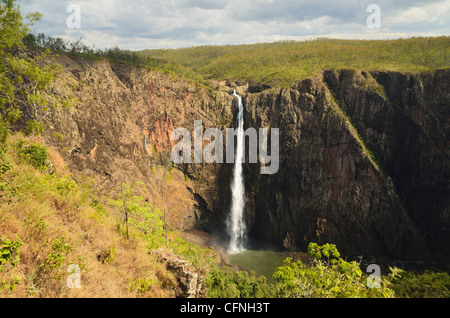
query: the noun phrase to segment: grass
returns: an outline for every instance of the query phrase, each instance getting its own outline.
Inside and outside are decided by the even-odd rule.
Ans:
[[[0,297],[173,297],[173,288],[177,279],[149,251],[149,242],[164,242],[163,238],[141,233],[131,226],[129,241],[123,234],[120,217],[122,213],[118,207],[108,204],[110,198],[95,196],[95,184],[76,183],[57,151],[45,147],[42,139],[17,134],[0,143],[0,220]],[[203,47],[174,50],[157,50],[140,52],[144,59],[130,62],[158,69],[200,82],[210,79],[252,80],[282,86],[316,74],[325,68],[385,69],[415,72],[421,72],[449,66],[449,37],[439,37],[384,41],[320,40],[302,42],[283,42],[237,46]],[[182,255],[204,273],[214,257],[214,252],[184,241],[171,231],[169,237],[169,251]],[[448,276],[437,276],[433,274],[425,277],[439,297],[448,297]],[[69,289],[66,283],[70,274],[66,271],[74,263],[81,271],[81,288]],[[399,295],[410,295],[423,284],[421,278],[411,277],[410,281],[404,283],[404,290],[399,287]],[[354,134],[358,135],[348,117],[338,108],[338,101],[334,98],[335,105],[326,116],[336,113],[343,118]],[[53,172],[49,172],[47,158],[55,167]],[[373,84],[373,91],[382,92],[381,88]],[[364,148],[369,159],[373,157],[368,149]]]
[[[300,42],[294,41],[287,41],[246,45],[206,46],[178,49],[161,49],[140,51],[139,55],[188,67],[207,79],[223,80],[224,79],[254,81],[273,85],[288,86],[293,82],[313,76],[323,69],[340,69],[345,68],[371,70],[391,70],[409,72],[421,72],[450,67],[450,37],[443,36],[439,37],[425,37],[390,40],[355,40],[321,39]]]
[[[323,115],[323,120],[328,116],[336,115],[343,120],[343,121],[348,128],[350,132],[356,140],[358,140],[362,148],[362,152],[371,162],[378,170],[379,168],[379,160],[376,159],[376,156],[373,151],[369,149],[366,143],[359,133],[354,123],[352,123],[350,116],[344,113],[341,106],[339,101],[331,90],[329,90],[331,95],[331,99],[332,103],[329,105],[331,106],[327,113]],[[380,94],[384,94],[384,92],[380,92]],[[377,87],[376,85],[372,87]]]
[[[323,69],[358,69],[367,71],[378,70],[386,70],[406,72],[423,72],[450,67],[450,36],[430,37],[418,37],[390,40],[367,40],[319,39],[303,41],[284,41],[243,45],[203,46],[178,49],[160,49],[136,51],[122,50],[117,47],[105,50],[95,50],[82,45],[74,47],[60,39],[54,39],[41,34],[37,38],[29,34],[26,42],[31,49],[41,48],[48,49],[56,53],[62,53],[74,56],[80,55],[96,59],[106,58],[113,63],[117,62],[138,65],[188,79],[197,85],[211,88],[209,80],[253,81],[274,86],[289,87],[293,82],[315,76]]]
[[[75,182],[58,152],[45,146],[42,139],[17,134],[8,138],[5,144],[1,145],[0,169],[0,297],[104,297],[109,298],[132,297],[174,297],[174,287],[177,283],[176,278],[151,252],[148,244],[150,233],[145,236],[134,227],[130,227],[130,239],[126,239],[122,232],[117,230],[120,219],[121,212],[117,207],[107,204],[109,198],[101,198],[96,196],[91,185]],[[210,262],[214,262],[214,252],[184,241],[173,232],[169,232],[169,248],[164,247],[166,251],[183,256],[198,269],[206,273]],[[66,271],[74,266],[78,266],[80,276],[81,288],[69,288],[67,282],[73,273]],[[53,162],[54,170],[50,172],[42,167],[42,162]],[[29,156],[23,156],[23,150],[38,149],[35,153],[28,151]],[[47,149],[48,161],[44,161],[42,149]],[[38,167],[33,159],[35,154],[40,160]]]

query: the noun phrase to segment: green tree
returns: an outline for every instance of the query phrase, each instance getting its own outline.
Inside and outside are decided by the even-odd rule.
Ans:
[[[155,209],[149,203],[145,202],[142,196],[136,195],[136,190],[133,186],[123,183],[121,186],[121,191],[118,200],[114,201],[114,205],[121,207],[123,214],[125,230],[125,234],[128,240],[129,238],[129,226],[132,226],[150,242],[154,242],[154,236],[162,236],[163,230],[162,211]],[[137,183],[138,187],[142,185],[142,183]]]
[[[295,262],[290,258],[285,259],[282,266],[278,267],[273,276],[276,282],[277,296],[285,298],[328,298],[381,297],[390,298],[394,296],[394,291],[388,287],[391,281],[394,277],[399,275],[400,270],[391,268],[391,273],[388,278],[382,276],[379,288],[371,288],[367,287],[367,277],[363,273],[356,261],[348,262],[342,259],[335,245],[331,244],[327,244],[320,246],[315,243],[311,243],[308,247],[308,253],[314,257],[313,266],[309,266],[300,261]],[[326,262],[321,258],[326,257]]]
[[[435,272],[426,270],[422,273],[415,273],[411,271],[404,272],[401,277],[393,279],[391,288],[395,291],[396,298],[450,298],[450,275],[446,272]]]
[[[23,40],[30,30],[30,26],[42,17],[41,13],[33,12],[28,14],[25,19],[21,16],[20,9],[15,0],[0,0],[0,125],[4,131],[3,127],[12,124],[25,115],[24,121],[32,121],[30,125],[33,126],[33,121],[39,120],[39,113],[47,104],[42,91],[52,80],[58,71],[58,67],[53,64],[46,64],[44,60],[48,57],[48,52],[43,52],[35,56],[31,56],[24,45]]]
[[[206,278],[207,290],[207,297],[212,298],[265,298],[274,296],[274,289],[272,284],[267,283],[265,276],[258,276],[253,272],[241,271],[233,272],[229,270],[222,270],[214,266]]]

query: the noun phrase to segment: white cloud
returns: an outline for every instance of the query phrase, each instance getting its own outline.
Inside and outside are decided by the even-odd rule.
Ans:
[[[213,44],[234,44],[277,41],[278,40],[301,40],[312,37],[355,38],[388,38],[409,36],[449,34],[450,0],[441,1],[405,0],[394,1],[350,0],[341,1],[329,0],[312,1],[308,0],[182,0],[137,0],[133,1],[119,0],[81,0],[77,1],[61,0],[21,0],[20,3],[24,12],[37,11],[44,13],[44,19],[35,25],[34,32],[75,40],[82,36],[83,43],[101,48],[116,46],[126,49],[136,49],[170,47],[170,48]],[[366,11],[367,5],[374,2],[380,5],[382,18],[382,29],[369,29],[366,25],[366,20],[369,15]],[[77,3],[81,9],[81,30],[71,30],[66,27],[67,7],[71,3]]]
[[[445,18],[448,22],[450,18],[450,0],[427,4],[420,6],[412,6],[403,10],[396,10],[394,14],[388,15],[386,19],[384,19],[384,23],[392,25],[395,24],[406,24],[422,22],[435,22],[439,20],[444,21]]]

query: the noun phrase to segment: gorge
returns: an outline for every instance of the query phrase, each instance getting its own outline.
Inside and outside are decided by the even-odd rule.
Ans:
[[[268,247],[291,251],[304,251],[309,242],[334,243],[344,255],[381,255],[399,259],[446,263],[450,258],[449,236],[450,190],[449,70],[445,69],[422,73],[404,73],[391,71],[325,70],[311,78],[296,82],[289,87],[272,87],[254,82],[217,82],[205,87],[178,76],[127,64],[62,55],[54,59],[64,70],[51,88],[60,98],[73,101],[70,109],[52,108],[40,111],[38,118],[46,118],[45,140],[59,150],[73,171],[78,171],[78,178],[90,177],[97,185],[100,192],[111,193],[119,182],[145,182],[143,196],[155,205],[161,204],[156,190],[157,182],[152,167],[171,164],[170,153],[174,143],[170,136],[175,127],[188,127],[195,120],[201,120],[204,128],[217,127],[223,131],[231,125],[240,108],[238,99],[233,96],[234,89],[242,98],[244,127],[279,127],[279,170],[274,174],[261,174],[259,164],[241,164],[246,190],[243,218],[247,228],[249,248]],[[227,220],[231,206],[233,164],[216,164],[182,163],[175,165],[177,188],[166,194],[170,228],[179,230],[198,229],[211,233],[219,242],[228,242]]]

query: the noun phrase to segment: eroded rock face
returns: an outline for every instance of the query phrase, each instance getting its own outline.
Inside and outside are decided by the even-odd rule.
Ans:
[[[246,111],[246,125],[256,127],[280,127],[280,169],[276,175],[259,175],[258,168],[247,164],[247,212],[252,236],[289,249],[304,249],[310,241],[335,243],[345,254],[375,254],[403,258],[427,258],[433,256],[449,257],[448,224],[450,190],[449,147],[449,116],[448,71],[419,75],[377,72],[372,74],[356,71],[328,71],[313,79],[303,81],[288,89],[269,90],[258,94],[248,94],[244,99]]]
[[[61,152],[76,178],[91,178],[96,190],[113,198],[120,190],[120,184],[124,182],[139,188],[144,199],[156,208],[163,209],[162,197],[159,190],[161,176],[155,170],[159,165],[171,165],[171,150],[176,141],[170,139],[174,128],[184,127],[192,131],[195,120],[201,120],[204,127],[219,127],[223,129],[228,126],[233,115],[232,108],[232,97],[226,92],[213,92],[181,78],[134,66],[91,60],[80,57],[71,58],[61,55],[55,61],[63,66],[63,71],[50,88],[63,99],[70,95],[72,102],[69,108],[51,108],[39,115],[45,119],[46,127],[45,136],[49,144],[56,146]],[[187,164],[178,166],[179,170],[174,169],[165,185],[165,201],[171,229],[186,229],[198,227],[205,222],[202,212],[207,215],[212,213],[216,190],[215,181],[218,165]],[[136,186],[138,182],[144,183],[145,187]]]
[[[344,253],[408,253],[404,241],[406,233],[416,233],[396,195],[392,182],[366,153],[364,147],[353,128],[333,101],[329,90],[319,77],[312,80],[303,81],[296,87],[256,96],[249,96],[245,99],[249,125],[279,127],[280,131],[280,169],[275,175],[260,175],[257,169],[249,166],[248,185],[255,183],[255,191],[249,193],[249,200],[254,206],[254,212],[248,219],[253,237],[264,237],[275,244],[284,242],[284,247],[291,249],[303,249],[312,241],[336,243]]]
[[[450,119],[449,74],[448,70],[441,70],[431,73],[419,74],[404,74],[396,72],[378,72],[370,73],[351,71],[333,71],[325,72],[324,79],[339,100],[342,108],[357,128],[366,145],[372,149],[381,167],[392,178],[396,192],[409,216],[423,233],[423,237],[430,247],[434,256],[442,255],[444,260],[450,256],[448,237],[450,237],[449,219],[450,211],[450,164],[449,160],[450,150]]]
[[[99,190],[109,194],[117,183],[141,181],[146,183],[148,190],[146,199],[152,204],[162,206],[157,189],[157,177],[152,168],[169,160],[173,143],[170,136],[174,128],[185,127],[192,132],[194,120],[201,120],[204,128],[217,127],[223,131],[231,126],[237,103],[230,93],[235,89],[242,95],[245,109],[245,127],[280,128],[280,165],[277,174],[261,176],[259,164],[246,164],[246,216],[250,239],[263,245],[272,245],[290,250],[303,250],[310,241],[335,243],[343,254],[379,254],[398,258],[423,259],[440,256],[447,261],[450,257],[449,246],[450,178],[449,77],[448,70],[416,75],[391,72],[329,71],[286,88],[269,87],[255,83],[222,82],[216,90],[199,87],[181,78],[126,65],[113,65],[108,62],[62,57],[59,63],[63,65],[65,72],[55,85],[59,93],[75,95],[76,103],[71,109],[57,109],[46,115],[46,139],[58,147],[71,167],[93,178]],[[174,175],[175,183],[167,189],[168,209],[173,212],[173,228],[201,228],[226,238],[225,221],[230,209],[232,164],[191,164],[177,165],[180,173]],[[55,133],[63,135],[63,141]]]
[[[206,285],[202,277],[191,263],[187,261],[178,255],[173,254],[160,250],[150,251],[159,257],[160,263],[164,263],[167,269],[172,272],[176,280],[176,285],[174,286],[175,298],[202,298],[206,297]]]

